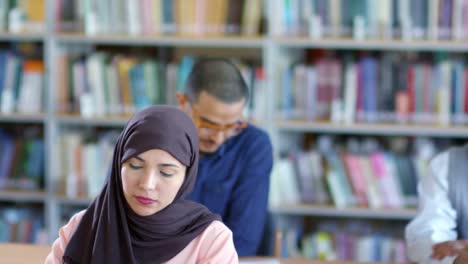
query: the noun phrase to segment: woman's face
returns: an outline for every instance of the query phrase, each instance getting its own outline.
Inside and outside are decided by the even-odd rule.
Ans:
[[[148,216],[160,211],[172,203],[184,181],[186,173],[186,167],[166,151],[159,149],[152,149],[131,158],[122,165],[121,174],[122,178],[123,190],[126,201],[135,213],[141,216]]]

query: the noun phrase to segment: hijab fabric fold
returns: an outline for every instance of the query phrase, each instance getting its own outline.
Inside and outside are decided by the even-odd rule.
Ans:
[[[87,209],[65,251],[63,259],[64,263],[162,263],[169,260],[180,252],[195,238],[204,231],[211,222],[220,218],[201,205],[184,199],[193,189],[197,174],[199,153],[197,132],[190,118],[177,108],[169,106],[152,106],[141,111],[131,118],[120,135],[114,150],[111,172],[101,192]],[[161,211],[149,216],[141,216],[133,212],[126,201],[123,192],[121,177],[121,164],[139,154],[152,149],[160,149],[165,150],[187,167],[185,179],[173,202]]]

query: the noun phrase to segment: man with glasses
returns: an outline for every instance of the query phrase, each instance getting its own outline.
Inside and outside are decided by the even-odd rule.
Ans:
[[[246,122],[242,114],[249,94],[247,86],[238,68],[228,60],[220,59],[205,59],[199,61],[194,65],[185,85],[185,94],[177,93],[179,107],[191,116],[198,129],[201,155],[197,180],[193,193],[187,198],[204,204],[213,212],[221,215],[223,221],[233,232],[235,245],[239,256],[249,256],[256,255],[263,233],[266,216],[270,173],[272,168],[272,148],[270,140],[267,134],[258,128]]]

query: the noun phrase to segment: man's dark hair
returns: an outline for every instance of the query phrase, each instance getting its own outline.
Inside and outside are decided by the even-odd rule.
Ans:
[[[249,94],[248,88],[239,69],[238,69],[234,63],[226,59],[216,58],[201,59],[195,63],[187,79],[185,87],[185,93],[189,101],[196,102],[202,91],[204,91],[213,96],[217,99],[225,103],[232,103],[237,102],[245,98],[247,101]]]

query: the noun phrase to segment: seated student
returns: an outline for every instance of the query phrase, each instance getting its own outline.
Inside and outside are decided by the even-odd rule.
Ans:
[[[268,241],[262,241],[266,221],[269,184],[273,161],[273,152],[271,142],[267,133],[261,129],[245,121],[243,111],[249,96],[248,88],[238,68],[229,60],[217,58],[207,58],[197,61],[187,79],[184,94],[178,92],[177,96],[179,107],[189,115],[197,126],[200,143],[201,158],[199,164],[200,171],[193,192],[186,198],[204,205],[213,212],[220,215],[225,223],[233,233],[235,246],[239,256],[253,256],[259,254],[259,247],[262,242],[268,245]]]
[[[143,110],[130,119],[118,140],[114,151],[111,172],[102,191],[88,208],[73,216],[67,225],[61,228],[59,238],[52,244],[52,249],[45,263],[234,263],[238,263],[238,257],[234,247],[231,231],[221,222],[219,217],[200,204],[183,199],[192,191],[197,175],[199,152],[197,132],[189,116],[174,107],[166,106],[153,106]]]
[[[468,179],[465,175],[468,169],[467,165],[468,155],[468,144],[464,147],[453,147],[433,158],[429,166],[429,174],[421,179],[418,188],[420,204],[420,211],[416,217],[410,222],[406,228],[406,238],[409,260],[419,263],[434,264],[468,263],[468,198],[467,193],[468,183]],[[462,252],[466,253],[459,256]]]

